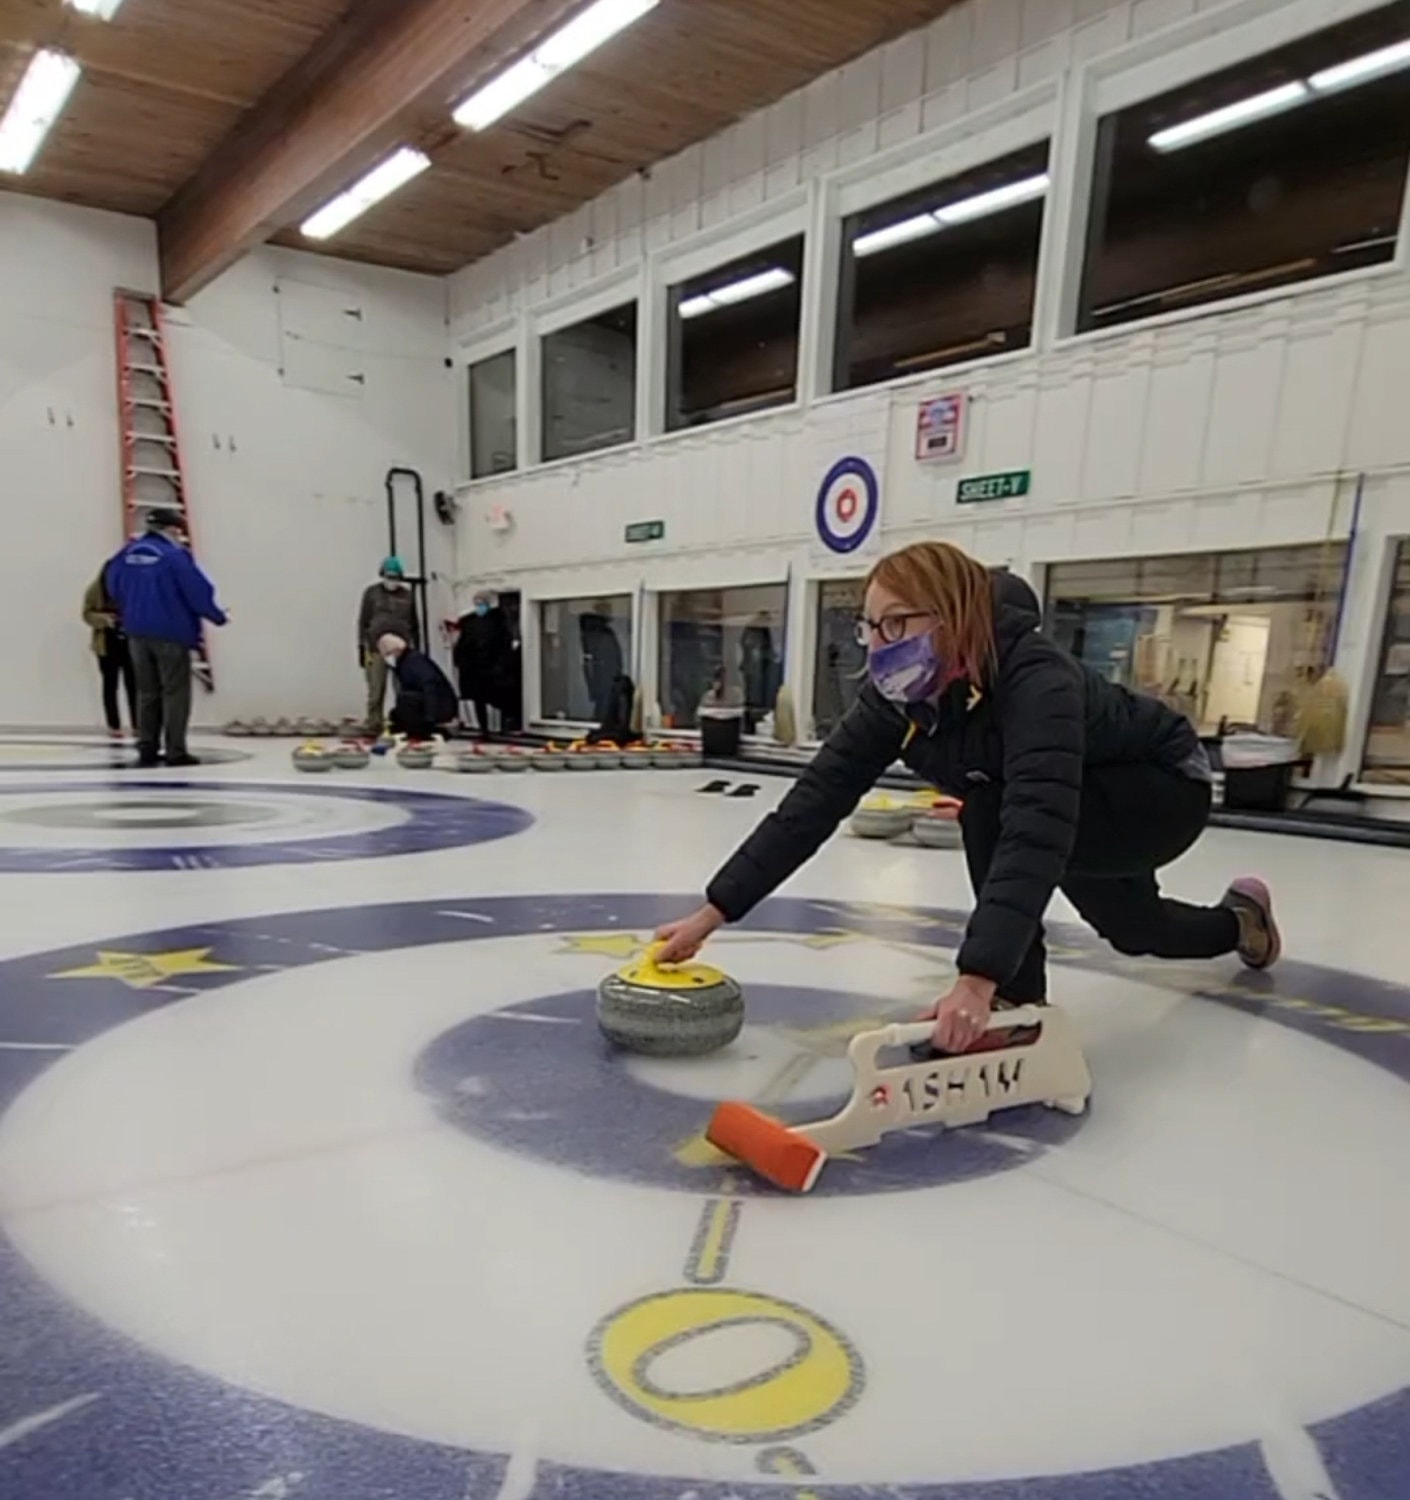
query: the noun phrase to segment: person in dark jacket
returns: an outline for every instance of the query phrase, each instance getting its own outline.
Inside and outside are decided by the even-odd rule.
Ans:
[[[144,767],[157,766],[164,734],[167,767],[187,767],[199,764],[186,747],[191,706],[192,652],[200,645],[202,621],[223,627],[228,617],[217,605],[213,585],[197,565],[184,543],[184,521],[179,511],[159,507],[148,512],[145,534],[126,545],[104,569],[104,584],[128,636],[137,687],[139,764]]]
[[[413,740],[428,740],[457,720],[459,704],[451,683],[439,666],[426,655],[395,634],[387,633],[377,643],[380,658],[396,682],[396,700],[390,719],[392,730]]]
[[[422,644],[414,594],[405,576],[404,566],[397,556],[388,556],[381,564],[378,581],[365,589],[360,606],[358,624],[358,645],[359,663],[365,673],[367,688],[366,731],[378,736],[383,730],[388,671],[377,644],[384,635],[394,634],[415,649],[420,649]]]
[[[119,621],[116,602],[109,595],[101,572],[89,585],[83,597],[82,618],[91,630],[91,648],[99,664],[104,712],[110,738],[121,739],[123,734],[119,706],[119,684],[125,690],[132,729],[136,731],[138,719],[135,677],[127,636]]]
[[[482,738],[488,738],[490,730],[489,710],[502,697],[513,649],[512,632],[505,612],[495,605],[488,593],[476,592],[471,611],[459,620],[453,659],[459,683],[459,700],[473,705],[477,730]]]
[[[881,560],[868,579],[859,636],[868,649],[868,682],[798,782],[714,877],[699,911],[661,929],[663,962],[688,959],[721,923],[738,921],[809,859],[897,757],[927,782],[963,801],[961,828],[976,905],[956,959],[959,979],[932,1010],[938,1048],[962,1052],[981,1037],[995,1003],[1043,1003],[1047,997],[1042,915],[1057,888],[1120,953],[1186,959],[1237,953],[1249,967],[1265,968],[1279,957],[1280,939],[1263,881],[1235,880],[1217,906],[1195,906],[1162,896],[1155,873],[1190,848],[1207,824],[1212,792],[1209,762],[1190,722],[1166,706],[1102,678],[1041,634],[1038,601],[1022,580],[990,571],[949,544],[924,541]]]

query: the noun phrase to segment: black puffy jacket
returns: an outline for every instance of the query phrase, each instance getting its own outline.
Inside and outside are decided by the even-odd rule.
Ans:
[[[1002,785],[1001,836],[956,962],[960,971],[985,976],[1001,985],[1011,978],[1036,933],[1044,910],[1062,877],[1074,842],[1085,768],[1138,761],[1177,769],[1199,750],[1192,724],[1164,705],[1110,682],[1039,633],[1040,610],[1031,588],[1014,575],[996,574],[994,584],[997,667],[992,684],[983,690],[957,682],[934,705],[899,706],[885,700],[870,682],[777,809],[766,817],[708,885],[707,900],[736,922],[808,860],[897,758],[938,789],[962,799],[980,784]]]

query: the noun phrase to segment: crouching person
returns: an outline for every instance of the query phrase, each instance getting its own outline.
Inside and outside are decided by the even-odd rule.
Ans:
[[[459,706],[454,689],[443,671],[424,653],[411,647],[405,639],[393,634],[385,634],[377,641],[377,649],[396,681],[396,701],[390,720],[392,731],[413,740],[428,740],[458,720]]]

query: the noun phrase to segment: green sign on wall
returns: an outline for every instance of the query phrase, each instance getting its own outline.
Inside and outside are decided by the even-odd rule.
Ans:
[[[625,542],[630,543],[639,543],[663,540],[665,535],[664,520],[653,520],[628,524],[625,529]]]
[[[1023,497],[1030,493],[1032,472],[1028,470],[1004,472],[973,477],[960,480],[957,487],[957,502],[961,504]]]

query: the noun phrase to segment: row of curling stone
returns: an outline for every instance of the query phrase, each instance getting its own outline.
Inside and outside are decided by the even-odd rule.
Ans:
[[[882,841],[896,840],[908,836],[920,847],[950,849],[961,847],[961,834],[959,820],[962,804],[957,800],[928,790],[908,799],[878,795],[865,799],[852,816],[850,828],[857,837]]]
[[[456,769],[465,774],[521,771],[531,769],[539,771],[580,771],[604,769],[680,769],[696,767],[704,762],[699,748],[686,744],[646,744],[620,747],[611,742],[592,744],[581,740],[563,748],[552,743],[540,748],[496,745],[482,745],[465,748],[456,757]]]
[[[363,728],[362,721],[352,718],[345,718],[340,725],[331,720],[304,718],[293,720],[283,718],[272,721],[258,717],[248,721],[236,719],[224,724],[223,733],[230,737],[249,737],[298,738],[307,741],[340,735],[349,740],[359,736]]]
[[[696,1057],[715,1052],[733,1042],[744,1027],[744,997],[741,985],[718,969],[699,963],[663,965],[658,962],[659,945],[653,945],[642,957],[602,981],[598,987],[596,1012],[600,1031],[617,1048],[654,1057]]]
[[[439,746],[433,743],[384,738],[370,745],[350,739],[330,748],[317,741],[309,741],[294,750],[291,758],[295,769],[308,773],[328,772],[334,769],[359,770],[368,768],[374,755],[381,757],[393,752],[399,765],[406,769],[417,770],[431,769],[435,763]]]

